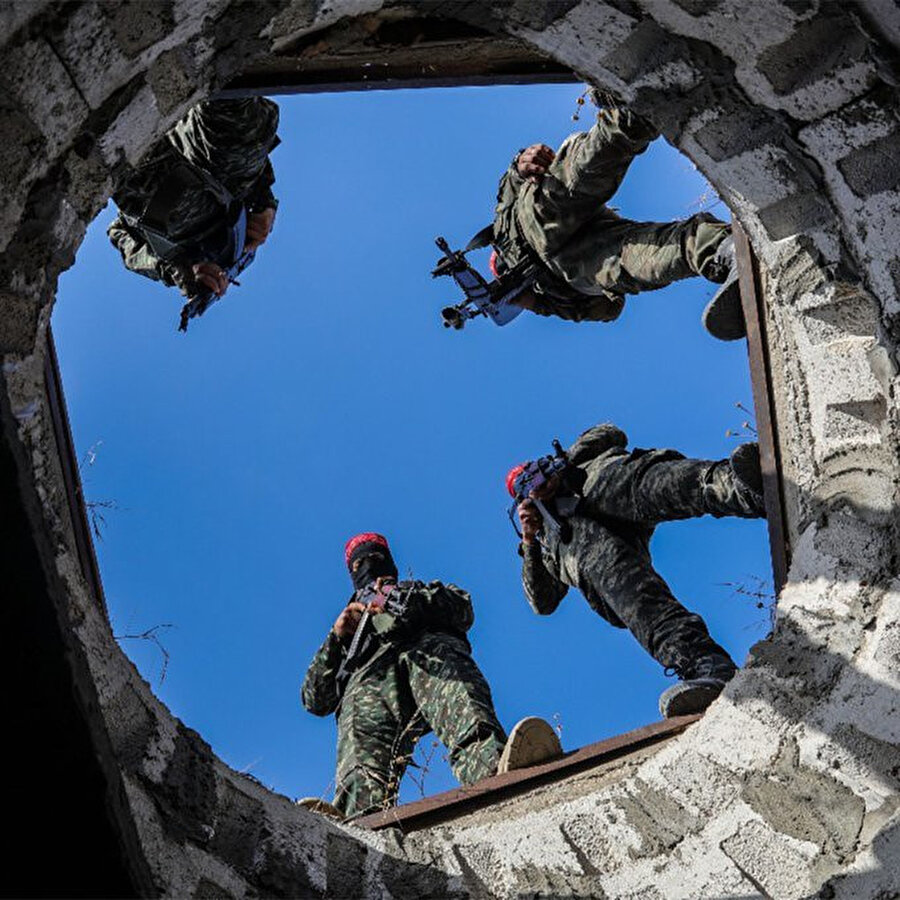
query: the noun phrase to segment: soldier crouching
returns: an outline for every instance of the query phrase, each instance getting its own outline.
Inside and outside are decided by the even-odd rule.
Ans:
[[[438,582],[400,581],[385,537],[365,532],[346,543],[345,557],[355,591],[311,663],[300,692],[304,708],[318,716],[337,713],[338,738],[335,807],[340,816],[353,817],[395,805],[400,781],[418,740],[432,730],[447,748],[451,770],[463,785],[498,773],[536,763],[562,752],[557,737],[550,725],[537,718],[523,719],[508,738],[495,713],[490,688],[472,656],[466,634],[475,619],[469,595],[458,587]],[[322,812],[322,803],[301,801]]]
[[[764,516],[762,482],[757,444],[743,444],[729,458],[715,461],[690,459],[673,450],[627,450],[627,436],[615,426],[605,424],[585,431],[564,455],[565,464],[538,488],[523,495],[522,474],[527,464],[512,468],[507,477],[507,487],[517,502],[516,510],[521,526],[522,579],[526,596],[534,611],[545,616],[555,610],[571,586],[579,589],[594,610],[616,627],[626,628],[661,665],[675,672],[681,681],[660,696],[660,711],[665,718],[705,710],[737,670],[727,651],[712,639],[702,618],[678,603],[664,579],[653,569],[649,545],[654,528],[662,522],[708,515],[753,518]]]

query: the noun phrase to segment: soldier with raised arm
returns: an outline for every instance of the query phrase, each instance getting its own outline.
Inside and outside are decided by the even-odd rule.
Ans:
[[[469,784],[499,772],[537,763],[562,752],[552,726],[538,718],[523,719],[508,738],[496,715],[489,686],[473,658],[466,634],[475,620],[469,594],[455,585],[440,582],[400,581],[386,538],[370,531],[353,537],[345,546],[345,559],[355,591],[312,661],[302,685],[301,700],[307,711],[320,716],[336,713],[338,731],[335,807],[340,816],[353,817],[394,806],[401,778],[418,740],[431,730],[447,747],[451,769],[462,784]],[[302,801],[313,808],[323,809],[325,804]]]
[[[626,295],[662,288],[675,281],[698,275],[722,285],[703,313],[704,326],[717,338],[731,341],[745,335],[730,226],[703,212],[677,222],[642,222],[625,219],[608,206],[634,158],[643,152],[659,133],[649,121],[593,91],[592,95],[599,108],[596,123],[589,131],[571,134],[556,151],[544,144],[534,144],[518,152],[500,181],[490,242],[494,247],[490,267],[496,277],[529,260],[536,270],[532,285],[513,302],[537,313],[577,321],[612,321],[622,313]]]
[[[702,618],[684,607],[653,567],[649,545],[655,527],[662,522],[709,515],[755,518],[764,516],[758,448],[754,442],[738,446],[729,459],[709,460],[689,459],[669,449],[627,450],[627,436],[614,425],[601,424],[583,433],[567,451],[510,469],[506,481],[521,528],[522,583],[529,603],[537,614],[548,615],[556,609],[571,586],[579,589],[592,608],[615,627],[627,628],[655,660],[678,676],[679,682],[660,696],[660,712],[666,717],[703,711],[737,670],[727,651],[712,639]]]

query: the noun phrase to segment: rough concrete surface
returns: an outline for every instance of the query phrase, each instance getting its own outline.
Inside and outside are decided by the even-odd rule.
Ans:
[[[897,583],[898,421],[897,342],[900,337],[900,118],[896,93],[900,55],[900,10],[894,3],[811,0],[594,0],[481,4],[453,0],[417,5],[417,14],[455,20],[522,41],[631,103],[699,166],[741,221],[760,260],[791,562],[773,636],[755,647],[744,669],[702,721],[649,757],[629,763],[615,779],[585,778],[499,818],[488,811],[414,834],[368,833],[314,816],[224,766],[199,736],[172,717],[121,653],[78,565],[43,384],[44,336],[59,273],[71,264],[87,223],[106,201],[116,177],[197,98],[222,87],[246,65],[347,18],[403,5],[369,0],[89,2],[22,2],[0,5],[1,85],[0,346],[12,423],[5,428],[31,465],[26,475],[42,506],[42,533],[57,550],[55,567],[67,593],[55,610],[67,633],[71,665],[89,677],[93,726],[113,750],[122,816],[128,817],[153,885],[142,892],[184,897],[344,897],[889,898],[900,890],[900,590]]]

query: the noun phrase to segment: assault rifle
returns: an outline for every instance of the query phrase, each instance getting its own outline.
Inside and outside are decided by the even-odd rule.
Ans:
[[[518,528],[515,517],[518,505],[527,500],[533,503],[541,514],[544,525],[547,529],[557,534],[563,543],[567,543],[571,538],[571,525],[566,519],[574,514],[580,500],[580,485],[569,483],[575,480],[566,478],[570,465],[567,454],[558,440],[554,439],[552,443],[554,454],[548,454],[525,464],[522,471],[516,478],[513,485],[514,501],[509,510],[509,516],[514,528],[521,540],[522,535]],[[534,491],[539,491],[555,477],[560,478],[560,485],[552,501],[555,513],[541,500],[530,495]]]
[[[230,227],[226,247],[212,260],[220,265],[229,283],[240,286],[237,276],[251,264],[255,257],[255,250],[244,250],[246,239],[247,211],[242,206],[234,224]],[[191,296],[181,309],[179,331],[186,332],[189,319],[203,315],[212,304],[221,299],[221,296],[207,289]]]
[[[406,597],[396,596],[397,587],[394,583],[383,586],[381,590],[377,591],[373,582],[355,594],[353,599],[366,607],[358,623],[345,656],[335,677],[340,686],[351,676],[351,661],[358,657],[368,642],[368,626],[373,614],[369,608],[370,604],[376,605],[379,611],[385,611],[400,619],[407,612],[408,602]]]
[[[536,274],[536,265],[527,259],[504,272],[500,277],[489,282],[466,260],[466,253],[486,245],[482,239],[482,232],[478,233],[464,250],[453,251],[443,237],[436,238],[436,244],[444,255],[432,272],[432,277],[450,276],[464,292],[465,300],[457,305],[444,307],[441,312],[444,327],[461,330],[467,320],[484,315],[500,326],[506,325],[522,312],[522,307],[515,304],[514,300],[533,284]]]

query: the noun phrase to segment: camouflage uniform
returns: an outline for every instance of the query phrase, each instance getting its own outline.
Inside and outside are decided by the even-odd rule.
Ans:
[[[569,450],[569,459],[587,475],[577,513],[568,520],[573,531],[567,544],[545,528],[538,539],[520,547],[523,558],[522,580],[527,598],[534,611],[545,616],[555,610],[571,586],[579,589],[594,610],[616,627],[626,627],[659,663],[690,679],[694,660],[712,654],[729,655],[712,640],[702,619],[681,605],[652,565],[649,544],[655,526],[662,522],[705,515],[753,518],[764,516],[762,498],[737,479],[728,460],[711,461],[688,459],[674,450],[626,450],[627,436],[613,425],[599,425],[585,432]]]
[[[630,110],[605,108],[599,111],[596,124],[587,132],[574,133],[565,140],[545,174],[534,185],[517,172],[518,155],[500,181],[494,221],[494,243],[504,263],[511,267],[527,257],[539,263],[534,311],[573,320],[612,321],[623,310],[625,294],[661,288],[679,279],[711,273],[716,250],[730,232],[730,226],[703,212],[683,221],[666,223],[638,222],[625,219],[605,205],[617,190],[633,158],[644,151],[657,134],[653,126]]]
[[[384,612],[371,619],[377,638],[365,648],[342,693],[335,676],[347,651],[344,643],[331,631],[317,652],[305,676],[300,696],[306,709],[319,716],[337,712],[338,738],[335,806],[350,817],[393,806],[403,773],[418,739],[432,730],[448,749],[451,768],[461,783],[467,784],[494,774],[507,737],[495,713],[489,686],[473,659],[465,634],[475,620],[469,595],[458,587],[437,582],[400,581],[397,589],[409,605],[401,619]]]
[[[141,217],[160,189],[175,172],[195,167],[207,173],[252,213],[278,206],[271,189],[275,176],[267,154],[280,142],[276,134],[280,111],[275,103],[264,97],[232,100],[202,101],[190,110],[151,150],[143,162],[126,178],[112,196],[121,213],[108,228],[108,237],[121,254],[126,267],[137,273],[179,288],[185,293],[190,280],[190,265],[205,260],[192,258],[191,241],[220,225],[226,214],[221,197],[199,178],[195,186],[185,187],[176,181],[176,194],[165,210],[164,233],[174,244],[184,244],[185,258],[174,262],[161,260],[148,243],[146,235],[133,221]]]

